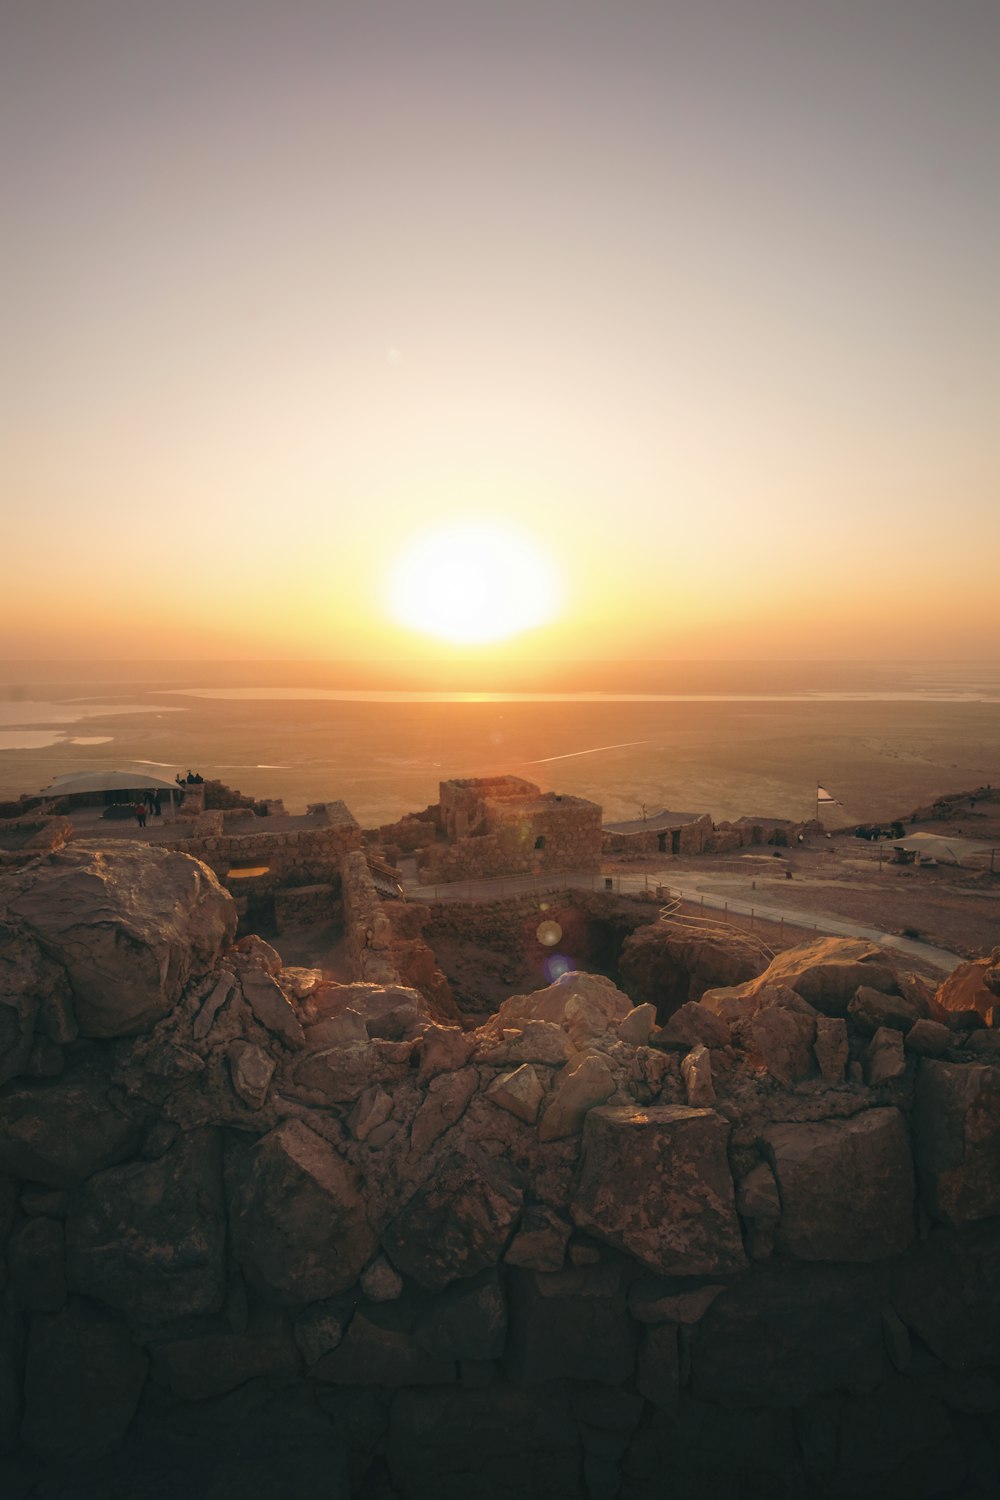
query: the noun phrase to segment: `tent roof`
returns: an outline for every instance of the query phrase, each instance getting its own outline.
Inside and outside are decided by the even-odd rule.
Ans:
[[[960,864],[966,859],[979,855],[989,854],[997,845],[959,837],[952,837],[926,832],[918,832],[902,839],[893,841],[894,847],[900,847],[934,858],[940,862]]]
[[[178,786],[175,781],[133,770],[103,770],[63,774],[42,790],[42,794],[57,796],[81,793],[112,791],[165,790],[178,791]]]

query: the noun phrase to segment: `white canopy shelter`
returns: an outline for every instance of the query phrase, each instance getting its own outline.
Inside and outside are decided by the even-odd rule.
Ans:
[[[68,773],[54,779],[52,783],[41,790],[40,795],[54,796],[111,791],[166,790],[177,793],[178,782],[138,771],[124,770],[103,770],[99,771]]]
[[[932,858],[938,862],[961,865],[978,856],[988,856],[998,846],[961,837],[952,837],[925,832],[918,832],[900,840],[893,840],[894,847],[916,852],[923,857]]]

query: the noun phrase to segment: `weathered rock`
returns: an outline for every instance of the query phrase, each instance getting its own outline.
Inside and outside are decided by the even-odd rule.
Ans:
[[[677,1328],[668,1322],[645,1328],[639,1347],[636,1374],[636,1389],[657,1407],[670,1411],[676,1406],[680,1385],[680,1365]]]
[[[486,1090],[486,1096],[497,1106],[506,1110],[528,1125],[536,1123],[540,1106],[545,1095],[545,1086],[533,1065],[524,1064],[513,1072],[498,1076]]]
[[[424,1031],[420,1043],[420,1062],[417,1080],[423,1085],[442,1072],[457,1070],[466,1065],[475,1045],[475,1037],[456,1028],[434,1025]]]
[[[147,1072],[158,1078],[178,1080],[186,1078],[205,1069],[204,1060],[197,1054],[188,1049],[166,1041],[160,1041],[153,1044],[145,1054],[143,1061]]]
[[[382,1303],[398,1299],[403,1291],[403,1280],[383,1255],[378,1255],[361,1275],[360,1282],[361,1290],[366,1298],[373,1303]]]
[[[850,1001],[861,985],[894,994],[898,988],[895,972],[878,946],[861,939],[849,938],[823,938],[789,949],[777,955],[762,975],[728,992],[749,1001],[766,986],[781,985],[792,989],[819,1011],[828,1015],[845,1015]],[[727,992],[714,991],[705,1001],[716,1000]]]
[[[0,1084],[16,1076],[24,1069],[33,1045],[37,1023],[45,1013],[57,1018],[61,1007],[65,1007],[70,1031],[74,1030],[66,978],[61,968],[46,958],[33,938],[5,923],[0,923]],[[72,1036],[57,1035],[51,1038],[56,1042],[72,1040]],[[55,1025],[57,1032],[66,1029]]]
[[[618,1024],[617,1033],[619,1040],[637,1046],[644,1046],[649,1042],[650,1036],[656,1023],[656,1009],[654,1005],[647,1002],[636,1007]]]
[[[321,1300],[304,1307],[296,1314],[293,1326],[293,1335],[297,1346],[307,1366],[312,1366],[325,1354],[340,1345],[355,1309],[355,1300],[349,1296]]]
[[[512,1064],[537,1063],[559,1067],[579,1056],[576,1048],[560,1025],[554,1022],[528,1020],[521,1028],[511,1027],[505,1028],[498,1042],[496,1032],[484,1026],[476,1037],[476,1054],[478,1061],[491,1066],[507,1066]]]
[[[209,1035],[219,1014],[235,989],[237,982],[235,976],[226,971],[220,977],[203,1003],[193,1023],[192,1033],[195,1040],[202,1040]]]
[[[907,1032],[905,1040],[905,1050],[919,1055],[935,1057],[939,1056],[953,1044],[954,1039],[953,1034],[946,1024],[931,1019],[919,1019]]]
[[[955,1492],[956,1478],[960,1483],[966,1467],[966,1449],[943,1404],[912,1381],[892,1375],[878,1389],[846,1402],[840,1416],[837,1457],[838,1494],[854,1497],[888,1496],[931,1497]]]
[[[632,1255],[653,1272],[670,1275],[712,1275],[740,1269],[745,1263],[726,1151],[729,1123],[711,1110],[658,1106],[650,1108],[608,1107],[592,1110],[586,1121],[581,1176],[570,1208],[574,1222],[608,1243]]]
[[[72,1291],[85,1293],[125,1313],[134,1324],[157,1325],[184,1316],[217,1311],[224,1295],[225,1216],[221,1184],[221,1154],[217,1131],[206,1129],[184,1134],[168,1152],[154,1162],[136,1162],[97,1173],[74,1196],[67,1224],[67,1278]]]
[[[352,1286],[377,1247],[367,1220],[364,1199],[355,1172],[328,1142],[297,1119],[289,1119],[259,1139],[252,1147],[227,1151],[226,1172],[234,1253],[251,1285],[279,1305],[294,1305],[334,1296]]]
[[[638,1332],[627,1311],[626,1282],[621,1267],[610,1263],[549,1274],[512,1270],[509,1283],[510,1326],[504,1363],[509,1374],[518,1384],[535,1386],[556,1379],[590,1380],[614,1387],[629,1379],[634,1369]]]
[[[882,1026],[874,1035],[865,1055],[867,1082],[874,1087],[904,1075],[906,1070],[906,1061],[902,1035],[897,1029]]]
[[[531,1205],[524,1209],[520,1226],[504,1257],[507,1264],[542,1272],[556,1272],[563,1268],[572,1227],[562,1216],[544,1205]]]
[[[846,1020],[841,1017],[818,1016],[816,1020],[816,1032],[813,1048],[822,1079],[829,1083],[839,1083],[843,1081],[849,1054],[849,1044]]]
[[[686,1279],[643,1276],[630,1285],[628,1296],[629,1309],[632,1317],[640,1323],[652,1325],[662,1323],[684,1326],[694,1326],[700,1321],[717,1296],[726,1289],[723,1283],[709,1283],[692,1287]]]
[[[305,1046],[305,1033],[294,1008],[274,978],[258,969],[250,969],[241,974],[241,986],[243,995],[256,1018],[263,1026],[293,1050],[302,1050]]]
[[[614,1093],[616,1086],[614,1077],[606,1062],[596,1055],[588,1054],[574,1067],[567,1067],[558,1076],[554,1090],[539,1124],[539,1138],[543,1143],[574,1134],[581,1130],[588,1111],[606,1100]]]
[[[21,1438],[30,1450],[48,1463],[77,1464],[95,1460],[119,1447],[139,1403],[149,1361],[133,1341],[126,1325],[90,1304],[76,1300],[61,1312],[33,1317],[28,1339]]]
[[[411,1131],[411,1156],[416,1157],[423,1155],[435,1141],[461,1117],[478,1086],[478,1074],[475,1068],[469,1067],[458,1071],[440,1074],[431,1080],[427,1094],[414,1119]]]
[[[997,949],[992,956],[961,964],[942,982],[935,995],[935,1003],[943,1011],[949,1013],[977,1012],[987,1026],[996,1025],[1000,1011],[996,977],[999,967]]]
[[[712,1074],[710,1053],[705,1046],[698,1044],[681,1061],[681,1072],[685,1085],[688,1105],[695,1108],[706,1107],[714,1103],[716,1098]]]
[[[365,1044],[370,1038],[367,1024],[359,1012],[352,1009],[347,1009],[326,1018],[308,1027],[305,1034],[307,1048],[311,1051],[325,1050],[334,1047],[358,1043]]]
[[[778,1003],[770,1003],[759,1008],[749,1022],[748,1032],[751,1051],[761,1062],[768,1073],[782,1084],[789,1086],[809,1076],[814,1064],[813,1046],[816,1035],[816,1021],[814,1017]]]
[[[53,1312],[62,1307],[66,1299],[65,1238],[63,1222],[50,1218],[40,1216],[27,1219],[12,1236],[8,1250],[8,1263],[12,1291],[18,1307],[40,1312]]]
[[[138,1147],[142,1131],[126,1111],[124,1099],[98,1068],[84,1065],[54,1081],[9,1085],[0,1112],[0,1168],[20,1178],[59,1188],[79,1183],[96,1171],[129,1157]]]
[[[905,1033],[919,1020],[929,1019],[929,1007],[914,994],[887,995],[866,985],[860,985],[848,1006],[848,1014],[858,1028],[871,1035],[883,1027],[891,1027]]]
[[[393,1102],[392,1096],[385,1091],[380,1084],[373,1084],[362,1093],[348,1117],[348,1125],[357,1140],[366,1141],[376,1129],[386,1122],[392,1114]]]
[[[738,1211],[744,1218],[767,1224],[777,1224],[781,1217],[781,1200],[773,1170],[767,1162],[759,1162],[736,1183],[736,1200]],[[773,1127],[779,1129],[790,1127]]]
[[[911,1242],[915,1231],[913,1168],[906,1123],[897,1109],[873,1109],[844,1120],[775,1125],[764,1131],[763,1140],[774,1169],[781,1200],[781,1217],[775,1236],[776,1247],[797,1259],[857,1262],[875,1260],[901,1253]]]
[[[81,1034],[90,1037],[137,1035],[169,1012],[178,1001],[190,976],[206,972],[233,938],[236,926],[235,906],[209,869],[189,856],[152,847],[121,842],[98,847],[70,845],[11,877],[16,890],[9,903],[10,910],[25,924],[46,954],[66,969]]]
[[[919,1062],[913,1118],[914,1148],[922,1201],[933,1216],[951,1224],[963,1224],[1000,1214],[1000,1069],[986,1064],[948,1062],[923,1058]]]
[[[320,1052],[309,1054],[296,1064],[293,1077],[296,1084],[313,1092],[325,1102],[347,1104],[358,1100],[367,1089],[378,1082],[384,1084],[403,1078],[409,1069],[410,1044],[377,1041],[366,1044],[352,1044],[325,1049]]]
[[[496,1013],[482,1030],[483,1034],[493,1036],[499,1044],[505,1029],[523,1030],[532,1021],[550,1022],[562,1027],[575,1048],[615,1028],[633,1009],[632,1003],[610,980],[599,975],[578,971],[573,971],[562,976],[547,988],[527,996],[515,996],[503,1002]],[[547,1061],[547,1058],[521,1058],[520,1061]]]
[[[731,1042],[731,1031],[729,1025],[708,1009],[697,1002],[688,1002],[678,1008],[655,1035],[654,1045],[666,1048],[689,1049],[700,1044],[709,1047],[725,1047]]]
[[[762,1263],[716,1298],[702,1318],[693,1352],[693,1387],[695,1394],[708,1401],[751,1406],[798,1406],[813,1397],[836,1390],[869,1390],[888,1370],[882,1337],[880,1300],[865,1274],[830,1266],[793,1266]]]
[[[199,1401],[231,1391],[250,1379],[287,1375],[297,1371],[299,1360],[286,1315],[276,1309],[259,1304],[253,1308],[246,1330],[237,1332],[223,1326],[189,1336],[153,1342],[150,1347],[153,1376],[184,1401]]]
[[[262,1108],[267,1098],[276,1063],[259,1047],[249,1042],[233,1041],[227,1049],[231,1080],[235,1092],[251,1109],[256,1110]]]
[[[504,1253],[520,1213],[522,1191],[499,1164],[481,1153],[472,1151],[467,1154],[452,1153],[441,1162],[429,1180],[418,1188],[383,1234],[383,1244],[394,1265],[419,1285],[431,1290],[440,1290],[456,1279],[472,1275],[497,1263]]]

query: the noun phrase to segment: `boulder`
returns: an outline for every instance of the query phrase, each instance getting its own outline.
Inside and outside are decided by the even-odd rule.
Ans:
[[[1000,1214],[1000,1068],[983,1063],[955,1063],[923,1057],[919,1062],[913,1118],[914,1147],[921,1198],[931,1215],[955,1226]]]
[[[579,1053],[561,1026],[557,1022],[528,1020],[520,1027],[506,1027],[498,1036],[490,1021],[471,1036],[475,1043],[477,1060],[485,1065],[504,1067],[512,1064],[535,1063],[561,1067],[565,1062],[579,1059]]]
[[[949,1027],[941,1022],[928,1019],[920,1019],[908,1030],[905,1040],[905,1047],[907,1051],[925,1056],[937,1057],[953,1045],[954,1037]]]
[[[234,1041],[226,1048],[233,1089],[250,1109],[259,1110],[266,1102],[275,1067],[275,1061],[257,1045],[244,1041]]]
[[[36,1026],[43,1025],[50,1041],[59,1044],[73,1040],[76,1030],[68,984],[62,969],[45,956],[36,941],[26,933],[0,921],[0,1085],[25,1070],[35,1040]]]
[[[243,972],[240,980],[243,996],[258,1022],[291,1049],[300,1050],[305,1047],[305,1033],[295,1009],[276,980],[261,969],[250,969]]]
[[[554,1272],[563,1269],[572,1226],[554,1210],[540,1204],[525,1207],[519,1228],[504,1257],[507,1264],[542,1272]]]
[[[960,965],[945,979],[936,992],[935,1001],[940,1010],[949,1013],[977,1012],[987,1026],[996,1025],[1000,1016],[1000,949],[994,949],[991,957],[978,959]]]
[[[858,1029],[871,1035],[883,1027],[892,1027],[906,1034],[917,1021],[930,1019],[930,1007],[916,993],[888,995],[867,985],[860,985],[848,1005],[848,1014]]]
[[[124,1313],[136,1325],[159,1325],[180,1317],[218,1311],[225,1291],[225,1216],[221,1180],[221,1153],[218,1131],[203,1128],[180,1136],[175,1145],[154,1162],[139,1161],[95,1174],[73,1197],[66,1226],[68,1283],[73,1291],[85,1293]]]
[[[709,1047],[724,1047],[731,1042],[731,1031],[729,1025],[708,1009],[696,1002],[687,1002],[673,1012],[663,1027],[655,1034],[654,1044],[660,1047],[687,1050],[700,1044]]]
[[[846,1020],[841,1017],[816,1016],[816,1031],[813,1047],[815,1058],[824,1082],[835,1084],[842,1083],[849,1057],[849,1041]]]
[[[577,1047],[614,1029],[633,1009],[632,1002],[608,979],[599,975],[575,970],[563,975],[547,988],[526,996],[514,996],[503,1002],[496,1013],[479,1031],[483,1039],[492,1038],[499,1044],[506,1030],[523,1030],[532,1021],[548,1022],[559,1026],[566,1032],[572,1044]],[[522,1058],[523,1061],[549,1061],[547,1058]]]
[[[558,1075],[555,1088],[539,1124],[539,1140],[545,1142],[575,1134],[581,1130],[588,1111],[606,1100],[614,1093],[616,1086],[615,1078],[604,1059],[589,1053],[574,1067],[567,1066]]]
[[[140,1400],[149,1361],[133,1341],[126,1325],[98,1307],[76,1299],[60,1312],[33,1317],[28,1337],[21,1436],[28,1449],[48,1463],[75,1465],[92,1461],[112,1452],[121,1444]]]
[[[365,1044],[357,1043],[327,1048],[319,1052],[307,1054],[295,1065],[293,1080],[299,1087],[311,1091],[320,1101],[335,1104],[354,1104],[373,1084],[393,1082],[403,1078],[408,1072],[411,1044],[377,1041]]]
[[[475,1276],[452,1283],[444,1292],[428,1300],[422,1312],[418,1312],[413,1324],[413,1338],[427,1353],[441,1360],[486,1362],[500,1358],[504,1351],[507,1332],[507,1304],[497,1271],[491,1268]]]
[[[663,1105],[652,1107],[604,1107],[590,1111],[585,1124],[581,1173],[570,1210],[575,1224],[635,1258],[652,1271],[668,1275],[713,1275],[741,1269],[745,1262],[727,1156],[729,1123],[712,1110]]]
[[[638,1352],[636,1375],[636,1389],[654,1405],[666,1410],[672,1410],[676,1407],[680,1386],[680,1364],[677,1327],[669,1322],[646,1327],[643,1333]]]
[[[953,1371],[988,1370],[996,1365],[996,1352],[1000,1345],[1000,1241],[995,1224],[982,1223],[955,1230],[935,1224],[926,1239],[916,1242],[901,1259],[886,1264],[880,1272],[884,1292],[903,1323],[920,1337],[937,1358]]]
[[[865,1056],[867,1082],[871,1086],[877,1086],[903,1076],[906,1070],[906,1060],[902,1033],[894,1028],[885,1026],[876,1031],[866,1051]]]
[[[416,1114],[411,1129],[411,1156],[415,1158],[424,1154],[434,1142],[461,1117],[478,1087],[478,1071],[471,1066],[454,1072],[442,1073],[431,1080],[427,1094]]]
[[[58,1189],[82,1182],[94,1172],[130,1157],[137,1149],[142,1135],[137,1123],[127,1111],[123,1095],[110,1086],[107,1076],[88,1060],[56,1080],[8,1085],[0,1111],[0,1169],[17,1177]]]
[[[355,1172],[328,1142],[298,1119],[288,1119],[248,1147],[237,1145],[227,1153],[226,1172],[233,1251],[249,1282],[267,1297],[281,1305],[294,1305],[334,1296],[352,1286],[376,1250],[375,1237],[367,1222],[365,1201]]]
[[[363,1294],[370,1302],[379,1303],[394,1301],[401,1296],[403,1289],[403,1280],[383,1255],[378,1255],[366,1268],[360,1279],[360,1287]]]
[[[829,1391],[870,1389],[889,1370],[883,1346],[880,1297],[864,1272],[833,1266],[781,1265],[763,1262],[713,1300],[700,1323],[692,1357],[693,1393],[704,1400],[730,1405],[795,1407]]]
[[[442,1072],[457,1070],[465,1066],[475,1045],[475,1037],[456,1028],[433,1024],[423,1032],[420,1042],[418,1081],[423,1085]]]
[[[390,1118],[393,1108],[393,1098],[377,1083],[369,1087],[361,1094],[348,1117],[348,1125],[357,1141],[365,1141]]]
[[[696,1108],[709,1106],[715,1102],[716,1096],[712,1075],[711,1056],[707,1048],[699,1043],[681,1061],[681,1072],[685,1087],[688,1106]]]
[[[472,1149],[466,1154],[452,1153],[439,1163],[430,1179],[417,1189],[383,1233],[383,1246],[397,1269],[423,1287],[437,1292],[461,1277],[471,1276],[499,1262],[511,1237],[520,1213],[522,1190],[496,1160]]]
[[[311,1367],[325,1354],[339,1346],[354,1314],[356,1303],[355,1297],[348,1295],[335,1298],[323,1299],[304,1307],[295,1315],[293,1327],[294,1340],[307,1366]]]
[[[715,1006],[727,995],[750,1002],[766,986],[781,985],[794,991],[817,1010],[827,1015],[846,1015],[848,1006],[860,985],[890,994],[898,992],[898,984],[894,970],[879,947],[865,940],[852,938],[823,938],[801,945],[778,954],[760,977],[739,986],[738,990],[715,991],[705,999]]]
[[[497,1106],[506,1110],[526,1124],[533,1125],[537,1120],[538,1112],[545,1094],[545,1085],[532,1064],[524,1064],[513,1072],[499,1075],[487,1088],[486,1097]]]
[[[748,1042],[752,1057],[760,1062],[769,1075],[788,1087],[809,1076],[814,1066],[813,1046],[816,1036],[816,1017],[780,1003],[771,1002],[763,1005],[755,1012],[747,1025]]]
[[[619,1040],[635,1046],[646,1046],[656,1023],[656,1007],[648,1002],[635,1007],[619,1024],[616,1032]]]
[[[88,1038],[136,1035],[173,1010],[190,978],[207,972],[233,939],[237,921],[234,902],[206,866],[184,854],[123,842],[101,846],[70,845],[11,877],[10,911],[25,925],[45,953],[64,968],[72,991],[80,1033]]]
[[[417,1342],[405,1326],[406,1320],[391,1306],[385,1309],[375,1307],[357,1310],[338,1346],[321,1357],[310,1373],[317,1379],[343,1385],[392,1387],[446,1384],[454,1382],[456,1375],[455,1362],[430,1356]]]
[[[727,1288],[721,1283],[692,1284],[688,1279],[644,1276],[631,1283],[628,1295],[629,1309],[633,1318],[643,1324],[669,1323],[675,1325],[692,1327],[698,1323],[717,1296]]]
[[[763,1141],[777,1180],[782,1212],[775,1234],[776,1248],[801,1260],[865,1262],[899,1254],[911,1243],[915,1232],[913,1167],[906,1121],[896,1108],[879,1108],[846,1119],[771,1126],[763,1132]]]

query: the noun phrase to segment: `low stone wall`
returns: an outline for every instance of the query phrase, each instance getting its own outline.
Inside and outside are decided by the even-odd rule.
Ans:
[[[275,928],[279,935],[295,928],[322,923],[341,922],[343,915],[343,905],[340,896],[339,884],[323,883],[275,890],[273,895]]]
[[[354,977],[363,981],[384,984],[400,983],[393,956],[393,935],[391,923],[383,909],[365,855],[361,850],[345,854],[341,863],[341,875],[346,956]]]
[[[223,880],[231,867],[255,865],[267,866],[266,884],[275,888],[293,885],[322,884],[339,878],[341,858],[346,851],[361,847],[361,829],[356,826],[322,826],[295,831],[216,834],[209,836],[178,839],[160,847],[172,848],[201,860]],[[204,817],[223,816],[210,813]]]
[[[676,829],[645,830],[632,833],[624,833],[602,830],[602,852],[624,858],[663,855],[693,855],[703,853],[714,835],[713,822],[707,814],[689,824],[685,824]]]
[[[500,821],[494,831],[446,843],[437,843],[417,851],[418,876],[422,883],[432,884],[458,880],[488,878],[497,875],[599,870],[601,849],[600,810],[598,805],[571,798],[559,803],[555,799],[519,807],[493,809]]]

